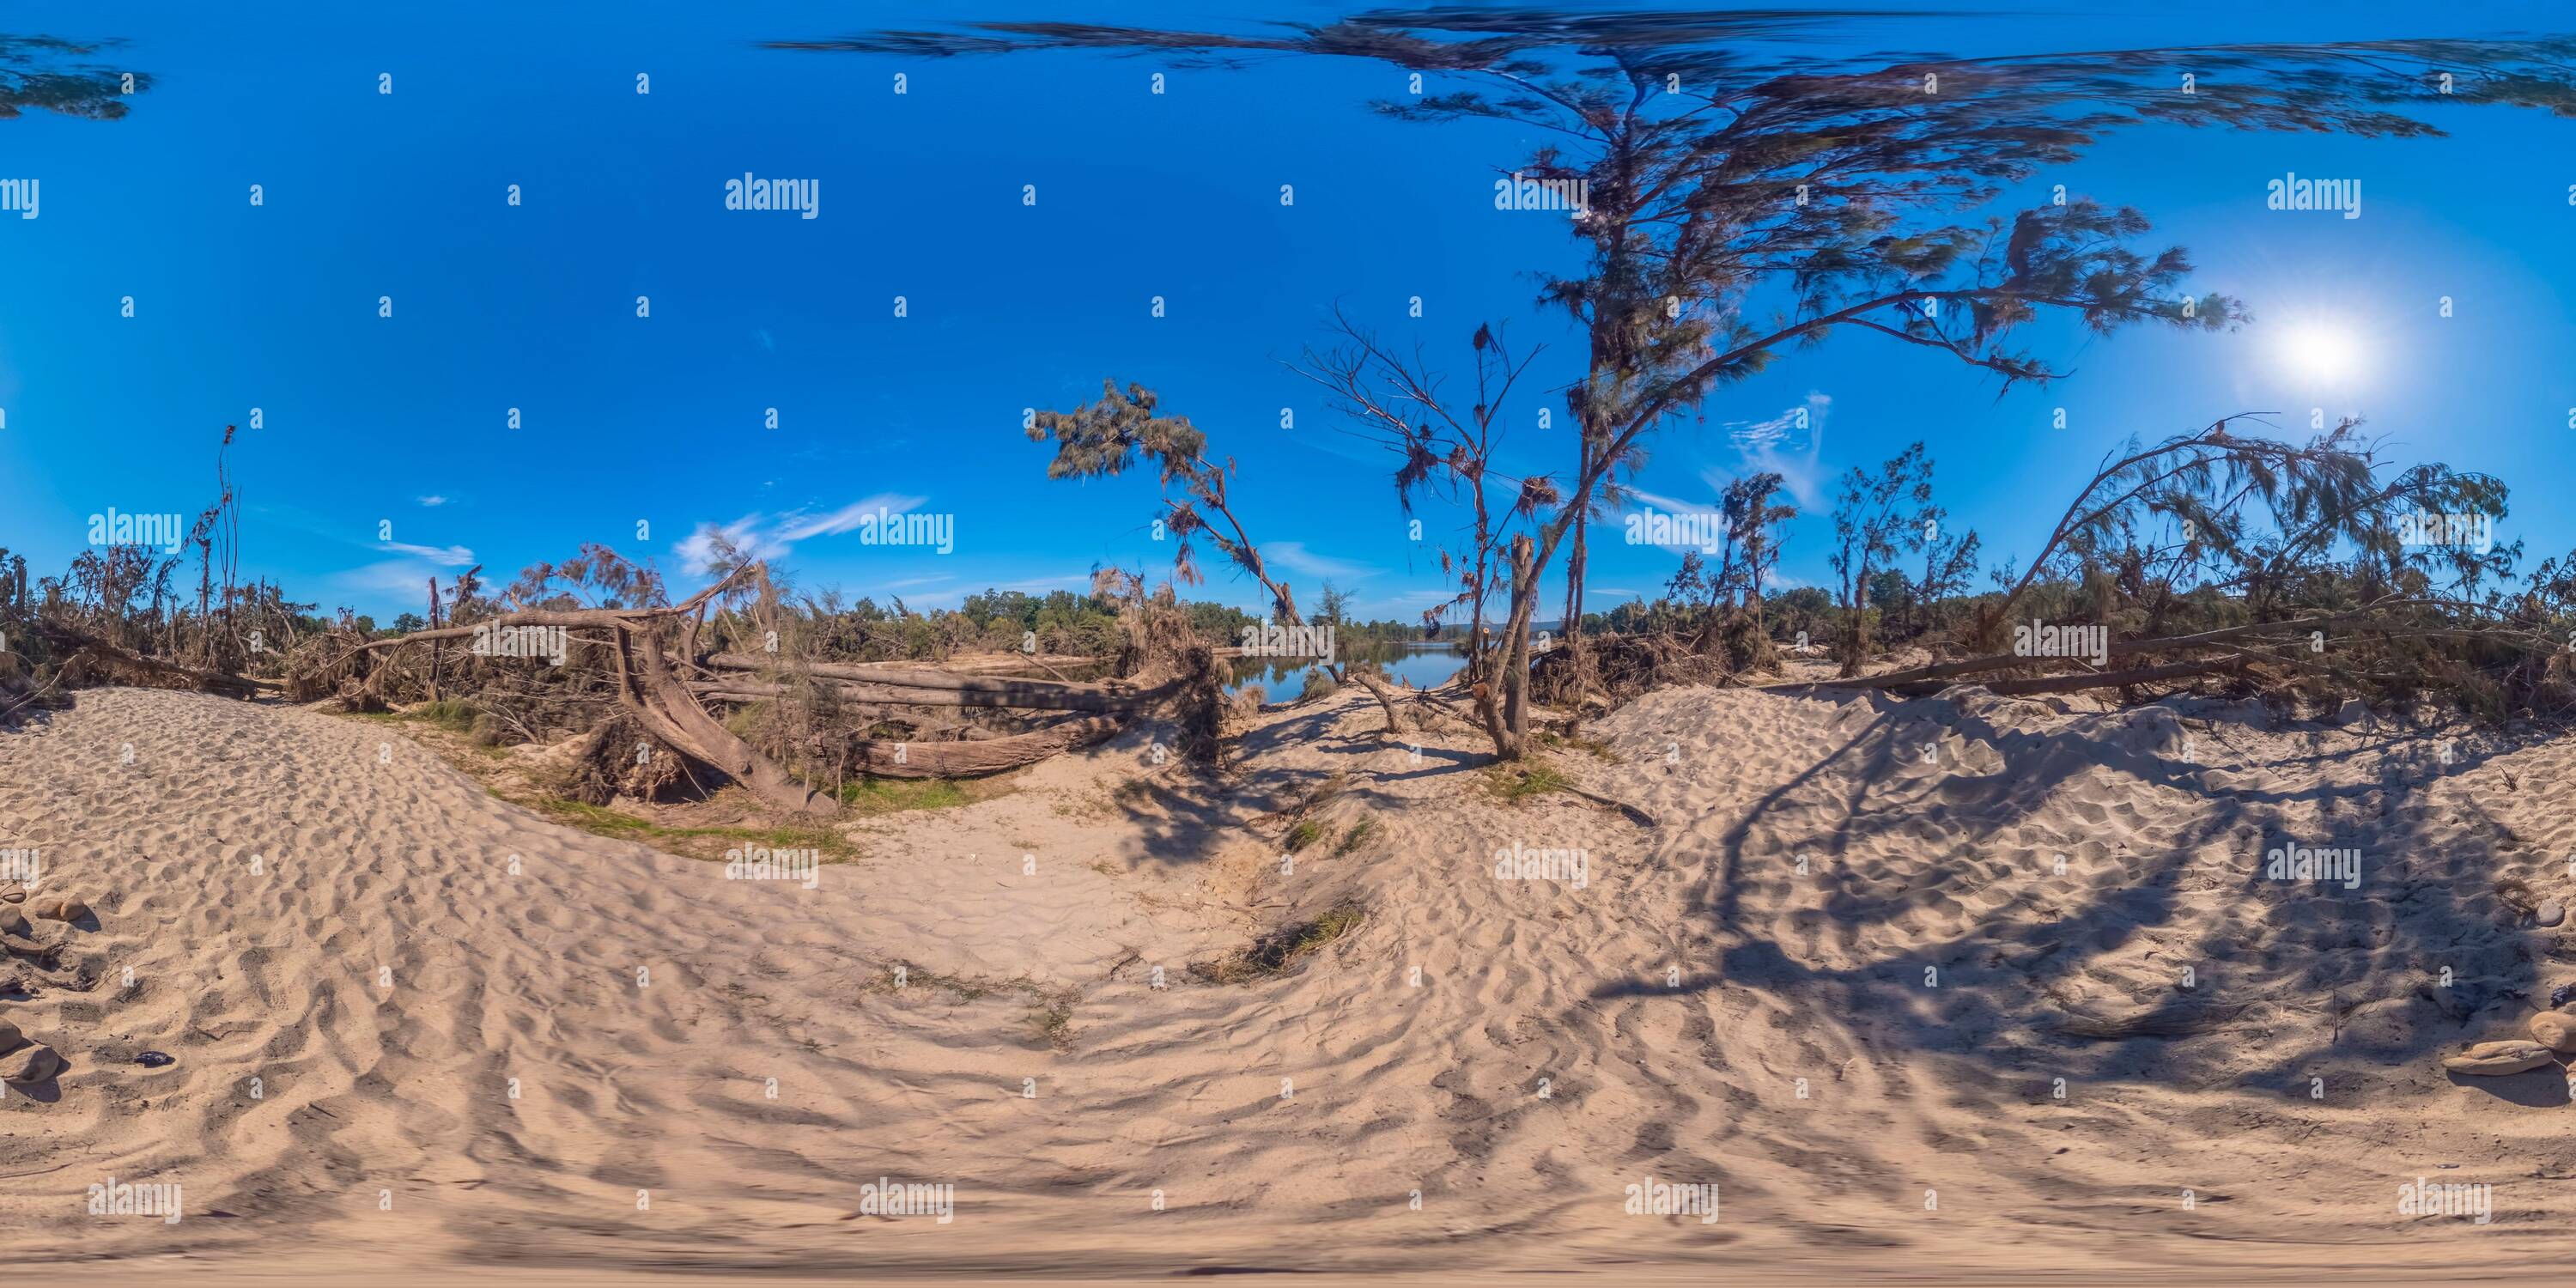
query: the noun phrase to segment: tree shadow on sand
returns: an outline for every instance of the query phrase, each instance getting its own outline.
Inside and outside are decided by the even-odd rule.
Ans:
[[[1621,984],[1595,991],[1596,998],[1730,986],[1785,995],[1827,1014],[1869,1018],[1872,1038],[2008,1065],[2044,1049],[2051,1064],[2074,1073],[2133,1078],[2176,1059],[2177,1039],[2264,1031],[2262,1057],[2244,1081],[2289,1089],[2332,1059],[2396,1065],[2457,1039],[2501,1003],[2540,992],[2537,955],[2493,884],[2513,833],[2454,792],[2436,809],[2422,807],[2436,777],[2469,771],[2501,749],[2470,745],[2445,766],[2430,755],[2389,757],[2385,739],[2323,754],[2234,767],[2181,764],[2155,744],[2181,723],[2148,707],[2042,734],[2003,728],[1948,697],[1887,704],[1862,728],[1753,805],[1723,833],[1718,858],[1693,895],[1720,948],[1722,968],[1679,989]],[[1954,932],[1873,954],[1860,938],[1906,913],[1925,882],[1922,870],[1897,876],[1860,856],[1949,848],[1924,858],[1950,876],[2032,848],[2014,833],[2044,815],[2062,825],[2079,777],[2094,775],[2153,817],[2157,852],[2126,854],[2127,870],[2112,882],[2034,879],[2033,853],[1963,895],[2013,888]],[[1796,918],[1798,937],[1744,924],[1748,885],[1776,897],[1802,852],[1824,894],[1813,918]],[[2289,844],[2361,850],[2359,886],[2265,879],[2265,850]],[[1978,769],[1906,776],[1906,760],[1931,728],[1993,758]],[[2312,777],[2288,790],[2245,779],[2303,765],[2323,772],[2371,753],[2384,757],[2374,776]],[[1816,965],[1824,935],[1840,935],[1846,967]],[[2198,796],[2196,811],[2158,800],[2159,789]],[[2394,1015],[2347,1020],[2376,1003],[2394,1003]],[[2170,976],[2139,975],[2141,949]],[[2172,725],[2123,741],[2119,725],[2150,726]],[[2232,855],[2233,877],[2207,858]]]

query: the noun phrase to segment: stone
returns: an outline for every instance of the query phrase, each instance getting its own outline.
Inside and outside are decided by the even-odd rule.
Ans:
[[[2372,723],[2372,714],[2366,703],[2358,698],[2349,698],[2341,705],[2333,719],[2336,724],[2341,725],[2368,724]]]
[[[2566,910],[2562,901],[2553,899],[2541,903],[2535,911],[2535,922],[2542,927],[2554,927],[2559,925],[2565,920]]]
[[[17,1025],[0,1019],[0,1055],[14,1050],[25,1042],[23,1034]]]
[[[27,892],[22,883],[14,882],[0,883],[0,903],[23,903],[27,897]]]
[[[2443,1066],[2448,1071],[2473,1076],[2500,1076],[2520,1073],[2553,1063],[2550,1049],[2537,1042],[2525,1040],[2509,1040],[2474,1044],[2460,1055],[2444,1059]]]
[[[69,923],[89,916],[91,911],[87,904],[74,895],[58,895],[44,898],[31,905],[31,911],[39,918]]]
[[[40,1044],[28,1046],[24,1050],[0,1059],[0,1080],[14,1086],[33,1086],[52,1080],[64,1066],[61,1058],[49,1047]]]
[[[2563,1011],[2543,1011],[2533,1017],[2528,1026],[2533,1038],[2553,1051],[2563,1054],[2576,1053],[2576,1016]]]
[[[0,933],[24,938],[31,934],[31,927],[25,915],[15,907],[0,903]]]

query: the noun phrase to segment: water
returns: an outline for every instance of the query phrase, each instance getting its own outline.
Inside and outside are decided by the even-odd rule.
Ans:
[[[1392,683],[1409,683],[1416,688],[1430,688],[1451,679],[1466,664],[1463,654],[1453,645],[1437,642],[1419,642],[1411,644],[1348,652],[1342,660],[1374,659]],[[1312,661],[1240,658],[1231,660],[1232,675],[1226,690],[1230,696],[1248,685],[1260,685],[1271,702],[1293,701],[1302,693],[1308,674],[1317,668]]]

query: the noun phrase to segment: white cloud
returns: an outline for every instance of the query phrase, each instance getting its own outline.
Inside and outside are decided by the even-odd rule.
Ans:
[[[359,594],[388,597],[399,603],[425,604],[430,580],[437,577],[444,583],[443,566],[410,558],[377,562],[333,574],[331,580],[336,589]]]
[[[894,494],[878,494],[864,498],[825,515],[813,516],[796,511],[779,517],[774,538],[788,546],[814,536],[835,534],[848,531],[860,525],[863,520],[881,510],[889,514],[906,513],[923,504],[927,498]]]
[[[1721,488],[1733,478],[1766,471],[1781,474],[1784,486],[1803,509],[1816,510],[1828,505],[1826,494],[1827,471],[1821,459],[1821,439],[1833,399],[1819,391],[1810,391],[1804,403],[1765,421],[1729,422],[1725,427],[1741,458],[1741,467],[1731,473],[1711,469],[1702,476],[1712,487]]]
[[[418,504],[424,507],[436,507],[448,503],[448,498],[440,495],[430,495],[417,498]]]
[[[408,555],[444,566],[463,567],[476,563],[472,549],[457,544],[442,548],[387,541],[379,543],[378,549]]]
[[[674,551],[689,569],[703,574],[714,570],[718,564],[719,546],[727,546],[753,559],[767,559],[785,555],[787,546],[770,538],[762,530],[763,516],[753,513],[724,526],[702,521],[691,534],[674,545]]]
[[[672,548],[689,569],[703,573],[712,569],[719,538],[755,560],[785,557],[796,543],[816,537],[847,532],[881,510],[889,515],[908,512],[925,503],[925,497],[890,494],[872,495],[820,516],[799,510],[771,516],[755,511],[724,525],[705,520]]]
[[[1273,542],[1260,548],[1265,561],[1277,564],[1305,577],[1356,580],[1374,575],[1374,569],[1329,558],[1309,551],[1302,542]]]

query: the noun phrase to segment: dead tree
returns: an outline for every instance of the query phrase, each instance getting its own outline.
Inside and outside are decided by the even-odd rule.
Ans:
[[[470,626],[443,626],[361,645],[355,653],[469,637],[480,631],[526,627],[575,629],[607,647],[615,669],[614,689],[619,705],[663,743],[732,777],[769,802],[795,811],[830,814],[840,809],[837,797],[814,790],[785,767],[745,743],[702,706],[680,677],[674,658],[690,658],[707,607],[718,595],[743,580],[757,565],[748,563],[679,604],[631,609],[523,610],[494,615]],[[676,641],[667,637],[676,625]]]

